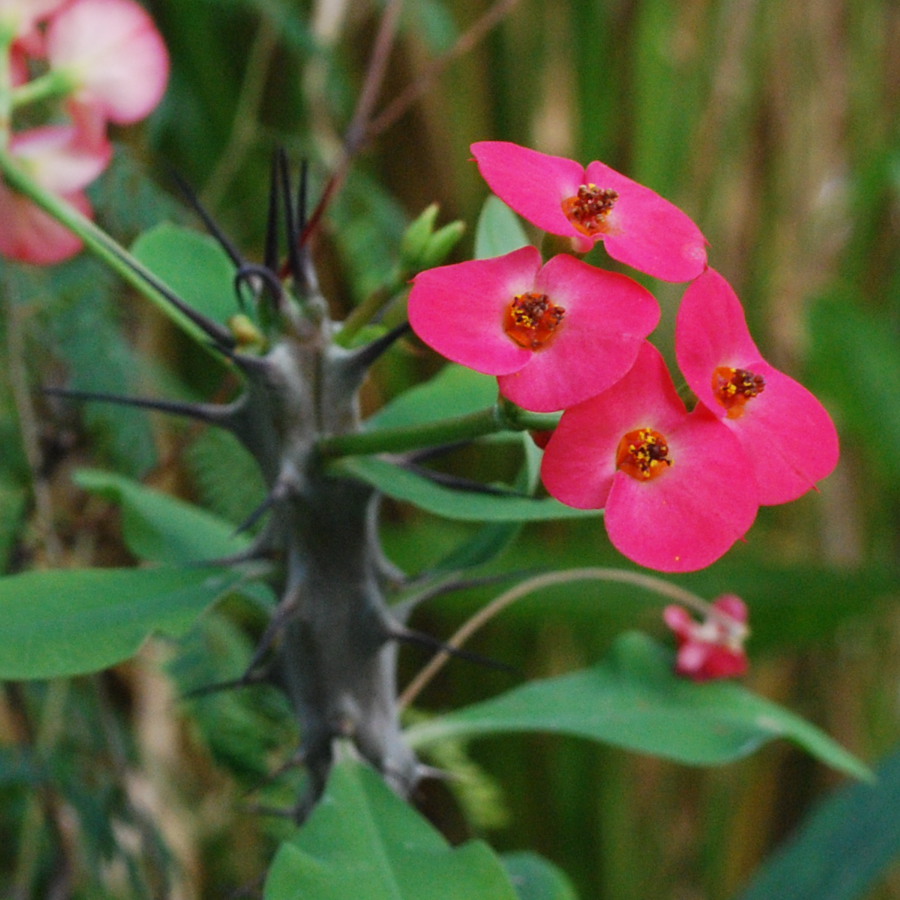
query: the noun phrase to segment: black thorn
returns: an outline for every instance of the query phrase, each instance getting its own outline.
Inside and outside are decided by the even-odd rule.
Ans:
[[[406,621],[414,609],[425,602],[448,593],[491,585],[501,581],[533,575],[534,571],[522,570],[467,578],[461,578],[449,572],[439,572],[431,575],[427,574],[411,584],[409,588],[418,588],[418,592],[407,598],[398,602],[391,606],[391,615],[402,622]],[[426,583],[429,577],[436,578],[431,584]]]
[[[224,326],[196,310],[179,297],[150,271],[136,262],[126,257],[120,258],[132,271],[164,297],[168,302],[202,330],[213,340],[216,349],[233,348],[236,344],[236,340],[233,334]]]
[[[518,670],[511,665],[447,644],[439,639],[425,633],[405,628],[393,628],[388,634],[389,638],[402,642],[425,647],[429,649],[436,650],[457,658],[493,669],[506,672],[510,674],[518,674]]]
[[[184,563],[185,567],[194,568],[225,567],[241,565],[247,563],[272,563],[272,556],[271,549],[257,537],[247,549],[232,554],[211,559],[208,558]]]
[[[179,415],[218,425],[225,425],[233,414],[231,408],[209,404],[198,404],[110,394],[102,392],[83,391],[54,387],[44,387],[42,393],[72,400],[105,402]]]
[[[307,224],[308,188],[308,174],[309,168],[307,159],[303,159],[301,163],[300,180],[298,188],[296,211],[296,216],[298,233],[302,240]]]
[[[201,202],[197,194],[184,178],[176,170],[172,169],[170,174],[188,203],[199,216],[207,229],[238,268],[245,262],[234,244],[214,220],[211,215]]]
[[[221,349],[221,353],[239,368],[246,373],[265,373],[271,368],[264,357],[248,355],[231,349]]]
[[[289,491],[289,487],[283,482],[275,483],[275,485],[262,502],[251,512],[249,516],[236,527],[234,534],[236,536],[249,530],[257,523],[262,516],[288,495]]]
[[[287,248],[289,269],[293,276],[296,285],[299,286],[305,283],[304,272],[299,248],[300,235],[295,220],[288,159],[285,149],[281,148],[278,154],[278,159],[281,189],[285,211],[285,227],[288,244]]]
[[[269,198],[265,241],[264,264],[271,271],[278,272],[280,268],[278,244],[279,194],[278,185],[279,181],[278,174],[278,156],[275,152],[272,157],[269,188]]]
[[[257,645],[247,671],[255,671],[276,641],[279,632],[296,612],[299,601],[298,592],[296,589],[289,592],[280,600],[271,617]]]
[[[348,358],[348,363],[359,370],[366,370],[400,338],[410,331],[411,327],[407,320],[380,337],[363,346],[352,351],[352,356]]]
[[[402,461],[398,464],[405,469],[426,478],[436,484],[457,490],[474,493],[495,495],[531,499],[530,495],[510,489],[491,485],[427,468],[408,461]]]
[[[304,159],[301,162],[300,179],[297,196],[296,216],[297,224],[299,259],[300,263],[303,268],[302,279],[307,290],[312,293],[317,290],[317,279],[313,268],[310,254],[307,229],[308,225],[308,217],[307,213],[308,201],[309,169],[308,160]]]
[[[242,283],[248,282],[252,284],[251,279],[257,278],[261,280],[265,291],[272,300],[273,305],[276,309],[281,306],[282,294],[282,285],[276,273],[265,265],[246,263],[239,268],[234,277],[234,286],[242,309],[244,305],[241,290]]]
[[[225,691],[253,686],[265,682],[268,678],[266,671],[248,672],[236,679],[211,684],[192,689],[182,694],[181,699],[186,700],[200,698]]]

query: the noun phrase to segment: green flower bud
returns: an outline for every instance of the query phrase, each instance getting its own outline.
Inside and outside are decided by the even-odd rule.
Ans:
[[[421,260],[427,245],[433,236],[434,227],[439,209],[437,203],[432,203],[409,225],[403,236],[400,246],[400,264],[403,269],[417,271],[423,267]]]
[[[466,226],[464,222],[457,220],[442,227],[430,237],[419,260],[419,269],[424,270],[442,264],[449,255],[464,234]]]

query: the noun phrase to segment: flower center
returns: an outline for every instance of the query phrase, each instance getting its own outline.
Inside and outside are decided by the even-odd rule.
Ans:
[[[591,236],[600,233],[604,233],[609,230],[606,220],[619,196],[617,191],[609,189],[601,189],[592,183],[580,186],[576,195],[563,200],[562,205],[563,212],[572,224],[582,233]]]
[[[565,315],[565,309],[552,303],[547,294],[529,292],[515,296],[507,311],[504,327],[505,332],[515,343],[524,348],[537,351],[549,345]]]
[[[712,388],[717,400],[727,410],[727,417],[733,419],[740,418],[744,413],[744,408],[747,402],[761,393],[765,387],[765,380],[763,376],[747,370],[727,367],[719,367],[714,370],[712,378]]]
[[[625,434],[618,445],[616,456],[616,468],[639,481],[649,481],[663,474],[674,462],[668,457],[669,449],[665,437],[656,430],[649,428],[641,428]]]

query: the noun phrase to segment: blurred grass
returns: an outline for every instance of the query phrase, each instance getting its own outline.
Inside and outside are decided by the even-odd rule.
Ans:
[[[503,24],[467,55],[448,66],[415,105],[360,156],[316,247],[323,282],[338,313],[359,301],[388,269],[403,222],[437,199],[444,217],[473,222],[487,192],[468,156],[471,141],[504,138],[584,161],[599,159],[648,184],[695,216],[710,241],[710,262],[731,281],[744,301],[752,331],[767,356],[819,392],[842,431],[843,461],[820,492],[788,507],[764,510],[749,540],[709,571],[680,579],[708,596],[737,590],[752,607],[753,687],[807,715],[866,760],[876,760],[899,741],[900,625],[897,614],[900,489],[900,251],[900,54],[900,6],[890,0],[556,0],[520,0]],[[149,3],[174,56],[171,90],[150,124],[121,133],[129,149],[115,189],[97,197],[117,235],[172,209],[156,193],[138,193],[132,160],[144,160],[164,187],[171,166],[197,186],[239,245],[260,258],[269,157],[275,144],[311,161],[314,182],[324,184],[354,107],[382,3],[298,0],[153,0]],[[719,900],[732,896],[835,778],[787,746],[772,747],[726,770],[694,771],[569,740],[493,740],[472,748],[472,756],[500,786],[512,817],[491,839],[500,849],[535,849],[570,873],[585,900]],[[274,831],[240,809],[238,792],[212,770],[204,722],[150,702],[160,685],[139,666],[123,675],[132,704],[120,711],[138,728],[132,755],[181,865],[184,897],[218,897],[265,862]],[[547,595],[522,604],[479,636],[472,648],[539,676],[595,661],[619,628],[637,625],[662,632],[656,604],[627,592],[585,588],[577,596]],[[407,0],[382,99],[384,103],[420,76],[488,6],[476,0]],[[59,343],[126,317],[131,343],[171,367],[165,378],[213,378],[147,311],[112,312],[105,287],[103,305],[80,317],[75,302],[55,325]],[[566,530],[530,529],[504,562],[511,567],[620,563],[595,523]],[[394,509],[386,525],[389,551],[414,570],[438,558],[463,536],[459,528]],[[455,663],[423,698],[429,709],[457,705],[507,687],[504,677]],[[21,502],[25,468],[15,438],[0,464],[1,492],[32,550],[43,533]],[[410,342],[366,394],[372,407],[436,365],[434,359]],[[155,420],[156,482],[183,489],[186,477],[177,456],[191,438]],[[57,510],[84,563],[108,531],[61,494]],[[489,594],[483,591],[436,601],[422,612],[421,625],[444,635]],[[261,751],[248,723],[227,753],[256,761]],[[670,325],[682,287],[654,284]],[[96,341],[52,352],[61,367],[96,350]],[[16,431],[15,401],[0,392],[3,437]],[[873,891],[869,900],[900,899],[900,879],[893,877]],[[112,415],[97,432],[134,435],[136,426]],[[76,768],[70,741],[51,759],[63,771]],[[33,354],[26,363],[33,382],[45,380],[46,361]],[[0,718],[4,744],[21,732]],[[173,747],[161,748],[153,729],[173,737]],[[181,791],[160,787],[175,770]],[[404,651],[409,674],[422,660]],[[27,347],[40,346],[40,330],[31,331]]]

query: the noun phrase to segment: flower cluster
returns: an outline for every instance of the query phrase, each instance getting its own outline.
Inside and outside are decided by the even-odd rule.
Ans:
[[[8,74],[0,77],[0,135],[2,146],[39,185],[57,194],[88,216],[92,211],[84,189],[103,172],[112,157],[112,149],[107,133],[107,124],[130,124],[147,116],[161,100],[168,79],[169,63],[166,47],[150,16],[134,0],[0,0],[0,64]],[[0,255],[37,264],[53,264],[76,254],[82,241],[26,198],[0,183]],[[51,117],[45,125],[31,125],[35,113],[28,109],[29,126],[17,131],[10,128],[13,115],[28,107],[45,111],[49,105]]]
[[[550,494],[572,507],[603,510],[609,539],[620,552],[642,565],[667,572],[691,571],[711,565],[750,530],[759,507],[797,499],[833,470],[838,458],[838,437],[828,413],[811,393],[765,360],[750,336],[740,301],[724,278],[708,266],[705,237],[686,214],[652,191],[596,161],[587,166],[505,142],[479,142],[471,148],[482,175],[499,198],[539,228],[569,240],[571,249],[544,262],[537,248],[528,246],[503,256],[431,269],[415,277],[409,300],[409,321],[420,338],[447,358],[498,378],[500,394],[528,411],[564,411],[543,453],[542,480]],[[647,339],[658,323],[660,312],[652,294],[630,278],[594,267],[579,257],[601,241],[609,256],[653,277],[674,282],[689,282],[676,319],[675,349],[678,365],[697,402],[690,411],[679,396],[662,355]]]

